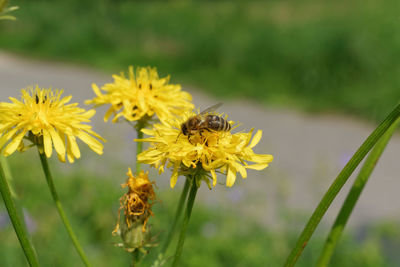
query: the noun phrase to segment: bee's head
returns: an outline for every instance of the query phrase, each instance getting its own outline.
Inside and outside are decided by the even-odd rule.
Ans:
[[[181,126],[181,130],[183,135],[188,135],[188,131],[186,123],[182,123]]]

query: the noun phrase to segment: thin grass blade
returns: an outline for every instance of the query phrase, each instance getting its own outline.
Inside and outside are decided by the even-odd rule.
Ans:
[[[364,142],[349,161],[339,174],[325,194],[310,218],[293,249],[289,255],[284,266],[294,266],[307,244],[312,235],[331,204],[339,192],[355,169],[385,132],[390,128],[400,116],[400,104],[395,107],[395,108],[387,117],[371,134]]]

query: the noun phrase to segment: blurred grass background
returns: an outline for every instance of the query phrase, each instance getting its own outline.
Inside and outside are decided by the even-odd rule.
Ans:
[[[381,120],[400,99],[400,59],[399,1],[392,0],[380,1],[329,1],[321,0],[285,1],[145,1],[99,0],[39,1],[15,0],[10,3],[21,7],[14,15],[19,19],[15,22],[0,22],[0,49],[39,59],[63,61],[89,66],[112,73],[127,70],[128,64],[157,66],[161,75],[172,74],[174,82],[201,89],[222,98],[247,98],[269,105],[292,107],[315,112],[335,112],[354,115],[373,120]],[[182,266],[281,266],[288,254],[307,218],[290,210],[282,210],[282,221],[288,222],[277,230],[259,224],[252,218],[237,218],[234,207],[221,213],[196,205],[187,238]],[[127,266],[130,260],[126,253],[112,245],[111,232],[115,224],[119,198],[123,192],[113,177],[102,174],[95,175],[82,163],[64,167],[53,161],[57,187],[68,214],[94,266]],[[57,215],[39,165],[36,154],[13,155],[11,161],[17,191],[32,219],[31,225],[40,260],[43,266],[75,266],[79,260]],[[359,229],[347,234],[333,258],[332,266],[399,266],[400,230],[396,224],[388,222]],[[2,206],[0,220],[0,259],[3,266],[24,266],[25,259]],[[170,220],[177,200],[176,191],[160,191],[162,202],[155,206],[155,217],[151,218],[155,233],[160,233],[160,240],[166,230],[161,227]],[[315,236],[297,266],[310,266],[318,257],[325,236],[320,233]],[[126,169],[116,163],[114,174]],[[150,253],[147,258],[148,262],[156,255]]]
[[[314,0],[292,1],[287,0],[253,1],[150,1],[96,0],[42,1],[16,0],[11,3],[21,7],[15,14],[19,21],[0,23],[0,48],[33,57],[79,63],[117,73],[132,64],[157,66],[162,74],[171,73],[175,81],[203,89],[223,98],[242,97],[256,100],[269,105],[284,105],[314,111],[349,113],[377,120],[383,118],[400,99],[400,74],[399,51],[400,38],[398,9],[400,2],[395,0],[339,1]]]
[[[303,226],[304,220],[302,216],[290,217],[294,214],[291,210],[282,211],[284,225],[279,226],[279,231],[259,224],[251,218],[241,218],[236,215],[235,206],[221,213],[218,209],[210,210],[196,204],[188,233],[181,266],[199,267],[210,266],[281,266],[298,236],[298,228]],[[111,238],[111,233],[117,219],[118,199],[124,192],[115,182],[117,178],[106,175],[95,175],[91,172],[82,171],[83,166],[66,166],[54,160],[51,164],[56,178],[55,182],[67,213],[88,255],[94,266],[129,266],[130,256],[112,243],[119,243],[119,238]],[[21,202],[27,211],[28,227],[31,231],[38,253],[41,266],[76,266],[80,261],[59,218],[52,201],[40,166],[34,163],[39,161],[35,151],[31,150],[22,155],[13,155],[10,159],[11,167],[14,172],[14,186],[21,197]],[[381,224],[358,229],[350,234],[345,235],[334,256],[332,266],[350,267],[357,266],[399,266],[400,230],[396,223],[383,223]],[[2,206],[0,218],[0,257],[2,266],[24,266],[25,260],[11,225],[6,218],[5,208]],[[171,221],[178,198],[174,189],[160,192],[160,200],[154,207],[154,215],[149,222],[152,226],[153,232],[161,240],[166,233],[165,223]],[[315,236],[299,262],[298,266],[308,266],[316,261],[321,249],[324,239],[321,232]],[[157,256],[154,248],[145,259],[143,266],[150,266],[150,261]],[[120,173],[121,167],[115,165],[117,171],[109,170],[109,172]]]

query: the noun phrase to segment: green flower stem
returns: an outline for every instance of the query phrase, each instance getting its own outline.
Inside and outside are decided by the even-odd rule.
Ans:
[[[32,239],[29,233],[27,226],[25,222],[25,217],[24,215],[22,206],[18,197],[14,190],[12,182],[13,180],[12,174],[7,160],[4,156],[0,155],[0,161],[2,165],[6,180],[7,180],[9,187],[10,193],[15,205],[18,216],[21,218],[21,223],[24,228],[28,234],[28,238],[32,244]]]
[[[377,128],[370,135],[356,152],[339,174],[323,197],[319,204],[313,213],[290,254],[287,259],[285,266],[294,266],[308,242],[330,205],[355,169],[379,139],[400,116],[400,103]]]
[[[13,226],[18,238],[23,250],[28,262],[31,267],[35,267],[39,266],[39,264],[32,244],[29,239],[27,231],[17,211],[15,203],[13,201],[10,190],[2,165],[0,163],[0,191],[2,196]]]
[[[137,156],[142,152],[143,148],[143,142],[136,142],[137,147],[136,150],[136,171],[137,175],[139,173],[141,169],[141,165],[139,161],[137,160]],[[142,139],[143,137],[143,132],[140,131],[142,130],[137,130],[137,137],[138,139]]]
[[[317,266],[327,266],[336,247],[345,226],[361,194],[367,182],[379,159],[387,145],[400,121],[399,118],[387,131],[376,144],[366,160],[344,202],[326,241],[322,252],[318,261]]]
[[[143,139],[143,133],[141,130],[146,126],[149,119],[150,118],[145,117],[138,121],[134,127],[136,129],[137,133],[137,139]],[[140,174],[139,173],[141,169],[141,165],[139,161],[138,162],[137,157],[143,150],[143,142],[136,142],[136,174]]]
[[[17,196],[13,188],[11,183],[13,179],[12,175],[7,159],[2,155],[0,155],[0,161],[2,165],[3,169],[3,171],[7,180],[8,181],[11,194],[11,195],[14,199],[14,201],[17,197]]]
[[[91,266],[86,255],[85,254],[67,218],[60,201],[56,190],[54,185],[52,176],[49,168],[47,159],[45,154],[40,153],[40,150],[39,152],[40,158],[43,170],[50,190],[52,196],[60,216],[71,239],[75,247],[85,266]]]
[[[136,249],[136,250],[132,252],[132,256],[131,267],[137,267],[138,265],[139,260],[140,262],[140,256],[139,252],[140,253],[138,249]]]
[[[188,193],[190,185],[190,181],[186,177],[186,180],[183,188],[181,193],[177,208],[174,219],[171,226],[169,231],[165,242],[160,253],[164,256],[172,240],[172,238],[176,230],[178,220],[180,219],[182,212]]]
[[[193,176],[194,180],[193,178],[191,182],[191,187],[189,195],[185,212],[182,226],[179,238],[173,263],[172,262],[172,267],[174,267],[178,266],[179,260],[182,253],[184,243],[187,229],[189,222],[191,214],[195,199],[198,189],[195,179]]]

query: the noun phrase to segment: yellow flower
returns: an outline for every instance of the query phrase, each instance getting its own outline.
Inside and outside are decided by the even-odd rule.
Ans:
[[[120,212],[123,208],[125,217],[125,222],[128,228],[135,223],[139,223],[142,227],[142,231],[145,232],[147,222],[152,212],[151,208],[156,197],[153,187],[154,182],[150,182],[148,178],[148,172],[141,171],[136,178],[134,177],[130,168],[127,173],[128,177],[126,184],[122,184],[122,188],[128,187],[128,192],[120,198],[120,206],[119,213],[118,217],[120,217]],[[114,233],[119,230],[119,223],[117,223]]]
[[[244,179],[248,176],[246,169],[252,169],[261,170],[267,167],[273,159],[272,155],[255,154],[253,148],[260,140],[262,135],[262,131],[258,130],[252,139],[252,134],[253,130],[247,133],[235,133],[220,131],[209,131],[205,130],[190,136],[190,141],[188,136],[182,134],[181,129],[181,125],[189,118],[196,115],[193,111],[178,119],[172,120],[163,124],[155,124],[153,129],[143,129],[142,132],[151,137],[134,141],[150,142],[150,148],[138,155],[139,162],[150,164],[159,169],[161,174],[164,170],[165,166],[174,168],[170,183],[171,187],[174,187],[180,174],[185,175],[192,175],[199,176],[209,184],[209,179],[213,181],[213,187],[217,182],[216,172],[219,171],[227,175],[226,184],[230,188],[234,183],[238,171]],[[253,162],[256,164],[250,164],[247,162]],[[230,121],[231,126],[234,123]],[[209,177],[204,179],[204,176]]]
[[[85,123],[90,123],[90,118],[95,114],[95,110],[91,110],[87,111],[77,107],[78,103],[66,104],[71,100],[71,96],[61,98],[62,92],[61,90],[42,89],[37,86],[34,88],[22,89],[22,94],[21,101],[12,97],[9,98],[12,103],[0,102],[0,149],[3,149],[3,153],[6,157],[17,150],[24,151],[28,148],[23,143],[24,138],[28,139],[38,146],[42,153],[44,152],[50,158],[54,146],[60,160],[64,162],[66,153],[69,161],[73,162],[75,158],[80,158],[80,151],[76,139],[78,138],[88,145],[92,150],[99,154],[103,153],[103,146],[96,138],[105,141],[100,136],[91,130],[91,126]]]
[[[7,6],[9,1],[7,0],[0,0],[0,20],[16,20],[16,18],[15,17],[10,15],[5,15],[8,13],[18,9],[18,7],[17,6],[5,7]]]
[[[128,79],[122,72],[120,76],[113,74],[114,82],[105,84],[100,90],[96,84],[91,84],[96,96],[91,100],[87,100],[85,104],[94,104],[95,107],[107,104],[111,105],[104,117],[105,122],[114,114],[113,122],[117,122],[120,117],[124,117],[127,121],[136,121],[146,117],[151,118],[155,113],[161,121],[169,119],[173,116],[194,108],[191,102],[191,96],[188,92],[181,91],[181,85],[168,84],[169,80],[169,76],[163,78],[159,78],[156,68],[150,68],[138,67],[135,75],[133,66],[129,67]],[[104,95],[101,91],[105,91]]]

